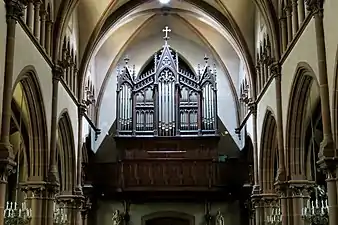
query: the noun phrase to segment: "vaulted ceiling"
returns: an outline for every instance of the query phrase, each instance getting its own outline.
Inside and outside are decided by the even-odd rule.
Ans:
[[[169,4],[164,5],[157,0],[101,0],[97,1],[93,0],[80,0],[77,11],[79,18],[79,54],[85,67],[97,57],[100,65],[100,74],[96,73],[96,87],[97,93],[102,92],[102,84],[104,89],[106,78],[113,72],[112,69],[120,59],[124,56],[125,52],[128,47],[157,33],[161,33],[164,24],[169,25],[174,33],[184,38],[201,46],[205,46],[208,50],[225,70],[232,74],[232,82],[237,89],[238,83],[238,67],[240,59],[248,67],[252,61],[254,54],[254,42],[255,38],[254,31],[255,6],[252,0],[171,0]]]

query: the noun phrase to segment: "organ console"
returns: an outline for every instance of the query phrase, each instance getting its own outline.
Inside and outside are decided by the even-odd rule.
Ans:
[[[211,67],[208,62],[208,57],[204,57],[205,63],[204,67],[199,69],[197,73],[192,70],[178,52],[173,50],[168,43],[169,38],[168,34],[171,30],[166,27],[163,31],[165,34],[163,48],[155,54],[153,59],[138,76],[135,73],[135,69],[128,65],[129,58],[125,58],[125,64],[122,68],[118,70],[117,83],[117,122],[116,124],[117,136],[210,136],[217,134],[217,94],[216,69]]]

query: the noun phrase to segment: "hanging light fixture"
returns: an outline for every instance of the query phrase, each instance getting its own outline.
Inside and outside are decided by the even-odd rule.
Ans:
[[[171,1],[169,0],[160,0],[158,1],[162,4],[167,4]]]
[[[329,221],[328,218],[328,204],[326,195],[325,191],[318,186],[316,186],[315,189],[315,198],[313,199],[308,199],[307,203],[302,209],[302,218],[310,224],[317,225],[327,225]]]
[[[266,220],[267,224],[272,225],[281,225],[282,223],[282,216],[280,206],[280,204],[276,203],[278,204],[271,204],[270,209],[271,214],[267,216]]]
[[[24,98],[24,94],[22,93],[20,105],[20,112],[19,117],[20,115],[19,126],[19,145],[17,161],[16,175],[16,184],[15,197],[14,202],[8,201],[6,202],[6,206],[4,210],[4,224],[7,225],[24,225],[29,224],[30,221],[32,216],[32,209],[30,209],[27,205],[25,201],[19,205],[18,200],[19,183],[20,177],[19,175],[20,171],[20,154],[21,152],[23,139],[22,134],[22,107]]]
[[[54,202],[54,206],[53,221],[54,225],[66,225],[68,224],[67,211],[63,206]]]

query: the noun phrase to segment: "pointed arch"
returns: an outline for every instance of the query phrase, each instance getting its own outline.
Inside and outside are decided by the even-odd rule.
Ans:
[[[310,94],[312,85],[316,78],[314,73],[312,69],[308,64],[304,62],[300,62],[297,67],[296,72],[292,86],[289,101],[287,117],[286,134],[286,152],[288,153],[287,160],[290,164],[287,167],[289,171],[288,175],[289,175],[291,179],[305,179],[305,166],[304,162],[305,152],[302,140],[305,133],[305,129],[306,121],[305,121],[308,98]]]
[[[32,66],[26,66],[21,72],[18,77],[15,83],[13,90],[14,92],[16,85],[21,85],[23,94],[26,100],[29,120],[29,158],[30,165],[29,174],[29,179],[40,180],[45,180],[48,170],[48,133],[45,110],[44,102],[39,82],[35,68]]]
[[[335,61],[334,76],[333,74],[334,79],[334,83],[333,104],[332,103],[333,107],[332,113],[333,117],[333,137],[335,141],[334,141],[336,145],[336,149],[338,146],[338,142],[337,144],[338,138],[338,44],[336,54]]]
[[[58,122],[58,126],[57,153],[58,151],[57,159],[59,167],[60,178],[61,184],[60,188],[62,193],[71,193],[74,188],[76,183],[75,181],[76,177],[75,172],[76,161],[75,154],[75,148],[73,131],[71,121],[67,110],[64,110],[59,118]]]
[[[261,136],[261,142],[259,162],[259,170],[261,180],[260,181],[260,185],[263,193],[274,193],[274,185],[275,177],[277,172],[278,158],[277,160],[278,155],[277,128],[276,120],[271,109],[267,109],[264,119],[263,126],[263,130]]]

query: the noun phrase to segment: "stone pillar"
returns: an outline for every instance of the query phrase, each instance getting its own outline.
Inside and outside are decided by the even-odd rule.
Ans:
[[[38,225],[42,225],[44,220],[43,205],[45,197],[44,192],[45,194],[46,187],[46,183],[42,181],[38,181],[38,177],[37,180],[31,181],[29,181],[23,185],[23,190],[27,193],[29,193],[27,199],[28,200],[29,200],[31,204],[32,216],[30,224]]]
[[[277,137],[278,145],[278,163],[277,180],[281,182],[287,181],[286,180],[285,160],[284,149],[284,141],[283,132],[282,107],[282,103],[281,72],[281,67],[279,63],[277,62],[273,62],[270,67],[271,75],[274,76],[275,80],[276,92],[276,106],[277,110],[276,115]]]
[[[256,195],[252,195],[251,200],[252,198],[252,203],[255,213],[255,225],[263,225],[264,223],[264,207],[262,198],[263,197],[259,194]]]
[[[289,213],[288,206],[289,208],[288,200],[287,195],[288,197],[288,186],[286,182],[278,182],[275,184],[275,188],[278,195],[280,199],[280,203],[282,218],[282,225],[291,225],[290,221],[289,220]]]
[[[249,110],[251,111],[253,118],[253,151],[254,169],[254,185],[252,194],[259,194],[260,192],[260,183],[261,177],[259,176],[258,159],[258,155],[257,136],[257,106],[255,102],[249,102],[248,107],[249,105]]]
[[[5,65],[4,72],[3,99],[1,125],[0,148],[0,225],[4,225],[4,212],[6,192],[7,178],[12,172],[15,164],[13,151],[12,146],[9,140],[10,130],[10,122],[12,113],[11,111],[11,107],[13,79],[14,57],[15,39],[16,24],[22,14],[24,6],[20,1],[5,0],[6,12],[7,31],[6,40]]]
[[[289,181],[289,186],[292,196],[291,195],[292,209],[292,219],[293,223],[299,225],[303,225],[306,223],[305,222],[302,218],[302,208],[304,207],[304,203],[305,199],[309,199],[309,196],[308,191],[314,184],[314,182],[312,182],[304,180],[293,180]]]
[[[299,28],[298,13],[298,0],[292,0],[292,15],[293,13],[292,17],[293,21],[292,20],[293,30],[293,35],[297,35],[296,34]]]
[[[329,209],[329,225],[338,225],[337,195],[336,178],[336,173],[338,162],[337,154],[333,140],[331,124],[330,103],[328,86],[327,69],[325,42],[323,22],[323,0],[307,0],[306,2],[308,9],[313,16],[315,21],[316,41],[318,61],[320,94],[321,100],[321,108],[323,128],[323,140],[320,144],[319,157],[319,161],[317,162],[321,169],[324,170],[327,176],[328,197]]]
[[[46,34],[45,43],[45,48],[48,55],[51,56],[51,48],[52,32],[52,28],[53,22],[51,20],[47,20],[46,23],[46,31],[45,36]]]
[[[46,224],[49,225],[54,225],[54,207],[55,195],[58,193],[59,189],[59,185],[51,183],[49,183],[47,187],[47,196],[46,201],[47,209]]]
[[[299,23],[299,25],[300,27],[305,19],[305,5],[304,0],[299,0],[298,7]]]
[[[88,214],[91,208],[91,203],[89,199],[90,198],[86,198],[82,207],[81,214],[82,224],[80,225],[88,225]]]
[[[326,179],[328,192],[329,211],[329,224],[332,225],[333,225],[334,221],[337,224],[336,222],[338,221],[338,211],[337,196],[338,198],[337,191],[337,174],[335,170],[335,172],[331,171],[332,172],[328,172],[327,176],[328,178]]]
[[[281,35],[282,42],[281,47],[282,47],[282,51],[283,53],[286,49],[288,44],[287,35],[287,27],[286,16],[285,18],[284,16],[280,18]]]
[[[34,7],[33,0],[28,0],[26,14],[26,23],[30,30],[33,31],[33,25],[34,11]]]
[[[68,223],[66,224],[73,225],[81,225],[81,221],[82,221],[81,217],[81,213],[82,207],[84,201],[84,197],[81,195],[61,195],[57,197],[57,202],[66,208],[67,210]]]
[[[34,31],[33,29],[34,33],[34,35],[38,40],[40,37],[40,8],[41,4],[40,0],[35,0],[34,5]]]
[[[293,32],[292,19],[292,7],[289,2],[289,5],[285,7],[287,23],[287,39],[288,37],[287,41],[289,44],[292,40],[293,38],[293,34],[292,30]]]
[[[47,13],[45,9],[43,9],[45,8],[41,9],[40,14],[40,43],[43,48],[45,47],[46,37],[45,39],[46,25],[46,17]]]
[[[63,75],[63,70],[61,66],[55,65],[52,72],[53,74],[52,96],[52,100],[51,131],[50,154],[50,159],[48,175],[48,184],[49,186],[47,203],[48,207],[47,214],[47,225],[53,225],[54,201],[54,197],[58,190],[59,184],[60,184],[58,171],[56,159],[56,155],[57,129],[57,114],[58,94],[59,82]]]
[[[82,150],[83,140],[82,136],[83,122],[83,118],[86,111],[86,105],[84,104],[79,104],[78,109],[78,152],[77,171],[77,184],[76,191],[78,194],[82,193]]]

